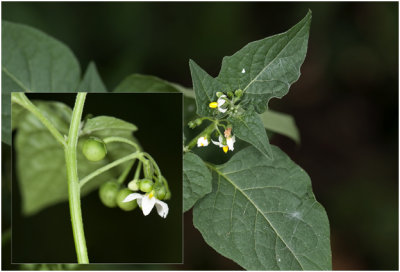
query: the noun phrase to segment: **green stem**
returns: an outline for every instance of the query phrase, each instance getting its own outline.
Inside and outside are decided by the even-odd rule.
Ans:
[[[157,164],[150,154],[149,154],[145,152],[143,152],[143,155],[149,159],[153,166],[154,166],[158,176],[161,177],[161,172]]]
[[[139,178],[140,173],[142,165],[142,161],[139,161],[138,164],[134,177],[134,180],[138,180]]]
[[[142,157],[142,153],[138,151],[131,154],[121,158],[98,169],[93,172],[82,179],[81,180],[79,183],[80,183],[80,187],[82,187],[88,182],[95,177],[116,166],[130,160],[138,158],[141,159]]]
[[[23,107],[29,111],[42,122],[42,123],[49,131],[61,145],[65,148],[66,146],[66,142],[64,138],[54,125],[50,122],[36,106],[28,99],[24,93],[18,92],[16,92],[11,95],[12,102],[16,103]]]
[[[117,181],[118,184],[122,184],[125,180],[129,173],[136,160],[135,159],[133,160],[127,164],[126,168],[124,170],[119,177]]]
[[[86,93],[78,93],[73,111],[69,130],[68,139],[65,149],[65,154],[67,171],[69,199],[70,213],[72,226],[76,252],[77,253],[78,263],[86,264],[89,263],[84,233],[81,210],[80,197],[80,188],[78,176],[77,161],[77,149],[78,135],[81,119],[84,104],[86,96]]]
[[[197,140],[201,137],[206,135],[210,135],[216,128],[217,130],[217,122],[213,122],[194,138],[191,140],[187,146],[185,146],[184,150],[187,151],[191,150],[197,143]]]
[[[138,144],[126,138],[122,137],[114,136],[110,136],[112,137],[107,137],[102,140],[107,144],[107,143],[116,142],[122,142],[130,145],[134,147],[135,147],[136,150],[141,150],[141,149]]]

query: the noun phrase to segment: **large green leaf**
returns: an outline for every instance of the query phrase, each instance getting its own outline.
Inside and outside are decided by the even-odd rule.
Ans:
[[[84,75],[82,80],[79,85],[77,89],[78,92],[107,92],[107,90],[99,74],[95,64],[94,62],[90,62]]]
[[[20,119],[14,144],[16,153],[17,180],[18,179],[21,192],[22,202],[22,210],[24,215],[32,215],[51,205],[67,200],[68,194],[64,152],[61,146],[36,117],[28,112]],[[106,158],[99,162],[91,162],[85,159],[81,151],[83,142],[86,137],[81,137],[78,143],[78,176],[82,178],[96,169],[116,159],[126,155],[134,151],[133,147],[117,143],[111,143],[107,146],[108,152]],[[62,134],[66,135],[68,132],[72,110],[64,104],[55,102],[47,102],[35,101],[34,103]],[[84,195],[95,189],[102,183],[108,180],[115,179],[124,169],[122,165],[99,176],[93,181],[84,186],[82,192]],[[134,139],[131,135],[132,131],[115,129],[97,131],[90,134],[100,137],[111,136],[119,136]]]
[[[295,122],[294,118],[290,115],[272,110],[268,110],[263,113],[259,115],[265,128],[268,130],[288,137],[295,141],[298,145],[300,142],[300,134]]]
[[[184,173],[183,186],[184,212],[185,212],[192,208],[195,203],[205,195],[211,192],[212,187],[211,182],[211,175],[209,171],[201,158],[195,154],[189,152],[184,155],[183,162],[183,175]]]
[[[235,261],[246,269],[253,270],[320,270],[331,269],[330,235],[328,218],[324,209],[316,200],[312,191],[310,179],[306,172],[290,160],[288,156],[277,147],[272,146],[273,159],[269,159],[251,145],[236,154],[225,164],[220,166],[212,166],[213,184],[212,192],[197,202],[194,208],[193,218],[195,227],[201,232],[206,242],[221,254]]]
[[[267,135],[262,122],[260,118],[256,112],[251,108],[245,112],[241,115],[237,116],[233,116],[228,119],[231,123],[233,128],[233,132],[235,136],[253,145],[260,151],[267,156],[272,157],[271,149]]]
[[[10,118],[11,104],[10,92],[75,92],[79,82],[80,74],[80,68],[77,60],[69,48],[53,38],[33,28],[18,24],[3,21],[2,24],[2,141],[8,144],[11,142],[11,122]]]
[[[243,99],[241,103],[243,107],[253,105],[258,113],[265,111],[269,100],[274,97],[282,98],[288,92],[290,85],[296,81],[300,75],[300,67],[306,56],[310,24],[311,22],[311,11],[297,24],[286,32],[247,44],[247,45],[233,55],[228,57],[224,57],[220,73],[215,79],[210,76],[192,61],[190,65],[194,89],[198,103],[198,114],[202,116],[209,116],[211,112],[207,107],[209,102],[216,100],[216,92],[219,91],[225,92],[240,89],[244,91]]]

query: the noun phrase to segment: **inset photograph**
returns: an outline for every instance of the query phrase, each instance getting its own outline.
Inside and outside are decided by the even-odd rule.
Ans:
[[[12,161],[13,165],[12,186],[12,263],[183,263],[182,164],[182,93],[12,93]]]

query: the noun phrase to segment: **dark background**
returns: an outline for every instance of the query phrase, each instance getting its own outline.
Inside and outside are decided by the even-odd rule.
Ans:
[[[150,74],[190,87],[191,81],[188,65],[190,57],[213,76],[217,76],[223,56],[231,55],[249,42],[285,31],[303,18],[309,9],[313,11],[308,53],[301,70],[302,75],[282,100],[271,100],[270,108],[294,115],[302,138],[300,147],[285,137],[276,135],[270,142],[279,146],[311,176],[315,195],[327,210],[331,227],[331,239],[334,269],[398,269],[398,4],[394,2],[378,3],[261,3],[2,3],[3,19],[31,25],[62,41],[72,49],[84,70],[90,60],[94,60],[107,87],[110,91],[125,77],[132,73]],[[221,256],[205,244],[199,232],[193,228],[190,212],[185,214],[184,265],[156,267],[162,269],[241,269],[237,265]],[[94,269],[129,269],[134,267],[98,266]],[[139,269],[155,268],[150,266],[139,266]]]

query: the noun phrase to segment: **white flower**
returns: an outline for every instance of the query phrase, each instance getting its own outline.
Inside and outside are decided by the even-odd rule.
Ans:
[[[123,202],[127,202],[132,201],[136,199],[138,204],[142,209],[144,215],[146,216],[150,213],[154,206],[156,206],[157,211],[160,216],[164,218],[166,218],[167,215],[169,211],[168,205],[166,203],[155,198],[153,192],[148,193],[150,194],[144,194],[144,195],[137,193],[133,193],[128,195],[123,201]]]
[[[225,105],[226,100],[223,98],[226,98],[226,95],[222,95],[222,97],[221,95],[217,101],[218,106],[218,110],[223,113],[224,113],[228,110],[221,107],[224,103]]]
[[[218,102],[211,102],[209,105],[210,108],[218,108],[219,111],[223,113],[225,113],[227,110],[228,109],[222,108],[222,105],[224,105],[226,101],[224,98],[226,98],[226,95],[221,95],[217,101]]]
[[[228,137],[226,138],[228,147],[230,148],[228,149],[232,151],[234,150],[234,146],[233,146],[235,142],[235,136],[231,136],[233,137]]]
[[[220,134],[219,138],[219,142],[211,140],[213,143],[214,144],[222,148],[225,153],[229,150],[233,151],[234,150],[234,146],[233,146],[235,142],[235,136],[229,137],[226,138],[226,141],[227,145],[224,145],[223,142],[223,138]]]
[[[201,137],[199,137],[197,141],[197,146],[199,147],[208,146],[209,143],[207,137],[203,136]]]

